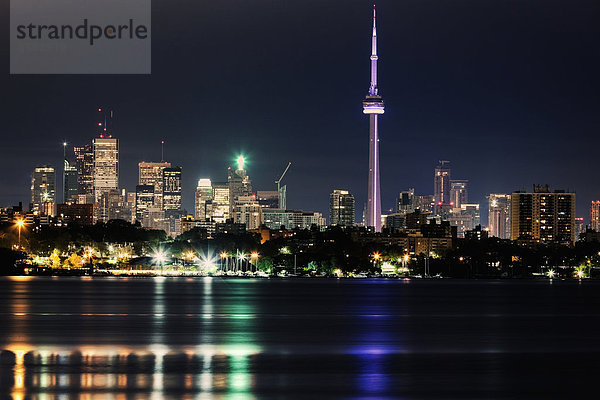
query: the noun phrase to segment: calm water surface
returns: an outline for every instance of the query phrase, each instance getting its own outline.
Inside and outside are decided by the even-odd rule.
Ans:
[[[361,280],[261,280],[209,278],[8,278],[0,278],[0,348],[5,350],[0,356],[0,398],[27,399],[271,399],[346,399],[579,398],[596,389],[600,363],[600,282],[554,281]]]

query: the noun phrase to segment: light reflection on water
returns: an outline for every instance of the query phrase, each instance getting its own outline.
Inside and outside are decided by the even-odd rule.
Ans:
[[[556,382],[594,382],[584,374],[599,371],[585,364],[585,354],[600,354],[600,345],[594,340],[600,333],[597,316],[600,305],[599,287],[588,284],[497,284],[404,282],[277,281],[171,278],[139,279],[26,279],[0,278],[0,351],[0,398],[8,394],[14,399],[146,399],[263,398],[270,394],[277,398],[391,398],[400,393],[426,393],[431,398],[465,398],[465,386],[486,398],[491,389],[501,399],[505,388],[540,379],[549,380],[548,392],[562,393]],[[441,382],[450,395],[437,396],[432,381]],[[572,375],[559,368],[565,364],[576,370]],[[561,379],[549,375],[559,370]]]

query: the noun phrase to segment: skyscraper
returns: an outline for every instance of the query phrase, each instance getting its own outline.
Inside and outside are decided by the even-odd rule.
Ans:
[[[150,185],[154,186],[154,201],[153,205],[162,209],[163,207],[163,169],[171,167],[171,164],[167,162],[140,162],[138,165],[138,185]]]
[[[212,186],[213,199],[212,200],[212,216],[213,220],[217,223],[224,223],[227,219],[231,218],[232,214],[230,199],[231,199],[230,192],[230,185],[226,182],[220,182],[218,183],[213,183]]]
[[[600,229],[600,200],[596,200],[591,202],[590,215],[590,225],[591,229],[599,233]]]
[[[195,219],[200,221],[204,221],[211,218],[211,214],[210,208],[212,204],[213,194],[213,190],[211,180],[207,178],[203,178],[198,181],[198,183],[195,195]]]
[[[96,203],[99,203],[103,194],[108,192],[112,189],[118,189],[119,183],[119,156],[118,139],[110,137],[93,138],[93,143],[94,165],[93,170],[94,182],[94,195]],[[103,212],[104,211],[100,210],[101,217],[104,219]]]
[[[142,223],[145,219],[147,219],[151,208],[153,207],[154,199],[154,187],[151,185],[137,185],[136,188],[135,213],[135,218],[138,222]]]
[[[56,194],[55,190],[56,180],[55,171],[54,167],[47,165],[43,165],[35,168],[32,175],[31,184],[31,211],[38,214],[53,215],[54,204],[56,200]]]
[[[515,192],[511,194],[511,240],[518,240],[535,241],[545,243],[552,243],[573,244],[575,240],[575,193],[568,193],[563,190],[556,190],[552,193],[548,186],[534,185],[533,193],[528,193],[524,191]]]
[[[373,12],[372,49],[370,58],[371,62],[371,81],[369,91],[363,103],[363,113],[369,115],[370,121],[369,156],[368,198],[367,202],[366,219],[367,226],[374,227],[376,232],[381,232],[381,204],[380,183],[379,160],[379,145],[378,116],[384,113],[384,103],[382,97],[378,94],[377,77],[377,63],[378,59],[377,50],[376,19],[376,12],[374,7]]]
[[[180,217],[181,212],[182,194],[181,179],[182,171],[182,167],[163,168],[163,193],[162,197],[163,203],[163,208],[166,217]]]
[[[78,192],[78,180],[77,169],[75,165],[71,162],[65,158],[64,161],[64,174],[63,203],[72,202],[76,199]]]
[[[450,180],[450,201],[451,205],[456,208],[460,208],[462,204],[468,203],[468,191],[467,187],[468,183],[468,180]]]
[[[503,239],[510,239],[510,195],[504,194],[491,194],[488,196],[489,202],[488,221],[489,235]]]
[[[228,169],[228,178],[230,205],[230,212],[233,213],[237,197],[250,195],[252,191],[251,182],[245,169],[245,159],[241,154],[237,160],[237,167],[234,171],[230,166]]]
[[[416,207],[416,201],[415,197],[414,188],[412,188],[405,191],[400,192],[399,196],[396,202],[396,212],[405,212],[409,213],[413,212]]]
[[[349,226],[353,226],[355,221],[355,201],[354,196],[350,194],[348,190],[334,190],[330,195],[330,225]]]
[[[436,167],[434,173],[434,200],[436,206],[441,205],[446,205],[450,203],[450,179],[451,175],[450,162],[448,161],[439,161],[439,163]]]
[[[75,158],[77,170],[77,194],[87,199],[86,203],[94,201],[93,197],[94,191],[94,154],[92,146],[88,144],[83,146],[74,147]]]

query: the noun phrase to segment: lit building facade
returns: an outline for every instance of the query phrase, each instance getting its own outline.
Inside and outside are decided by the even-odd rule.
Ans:
[[[289,210],[263,208],[264,221],[264,225],[270,229],[277,230],[283,226],[286,229],[310,229],[313,225],[319,227],[324,227],[326,223],[325,219],[321,213],[315,212],[308,212]]]
[[[450,180],[450,203],[456,208],[460,208],[462,204],[468,203],[468,191],[467,187],[468,183],[468,180]]]
[[[346,190],[334,190],[330,195],[330,225],[347,226],[353,226],[355,221],[355,200],[353,195]]]
[[[84,146],[74,147],[75,160],[77,171],[77,193],[82,201],[78,201],[78,203],[93,203],[94,199],[94,153],[91,145],[86,145]]]
[[[171,164],[167,162],[140,162],[138,165],[138,185],[152,185],[154,188],[154,205],[159,208],[163,208],[163,169],[171,167]]]
[[[275,190],[276,191],[257,191],[257,199],[262,208],[285,208],[280,205],[280,196],[279,192]]]
[[[56,177],[54,167],[47,165],[43,165],[35,168],[32,175],[31,182],[31,211],[36,214],[47,215],[54,215],[54,205],[56,201]]]
[[[199,179],[195,194],[195,220],[200,221],[204,221],[212,217],[212,208],[213,190],[211,180],[207,178]]]
[[[137,185],[136,188],[135,215],[136,220],[141,223],[148,218],[151,209],[154,205],[154,185]]]
[[[600,232],[600,200],[596,200],[591,202],[590,213],[590,228],[596,232]]]
[[[535,185],[532,194],[524,191],[512,192],[511,197],[510,211],[511,217],[511,239],[547,243],[573,244],[575,240],[575,193],[568,193],[562,190],[551,192],[548,186]]]
[[[93,139],[93,144],[94,164],[93,168],[94,184],[94,194],[95,200],[98,204],[103,194],[111,190],[119,188],[119,150],[118,139],[114,138],[109,138],[101,137]],[[101,215],[104,213],[101,209]]]
[[[400,192],[399,196],[396,201],[396,212],[401,212],[410,213],[415,210],[416,201],[414,187],[405,191]]]
[[[245,160],[243,156],[239,156],[237,160],[237,169],[233,170],[230,166],[228,169],[228,180],[230,204],[230,209],[233,213],[237,198],[241,196],[246,196],[252,193],[252,185],[245,169]]]
[[[434,201],[436,206],[441,205],[445,205],[450,203],[450,188],[451,170],[449,161],[439,161],[439,163],[436,167],[434,171]]]
[[[246,229],[258,229],[263,223],[263,215],[262,208],[257,200],[255,195],[251,195],[249,196],[238,196],[234,210],[234,222],[237,223],[245,224]]]
[[[64,171],[63,194],[63,202],[66,203],[72,202],[76,202],[78,191],[78,181],[77,168],[73,163],[66,159],[64,161]]]
[[[510,239],[511,236],[510,231],[511,228],[510,223],[510,195],[506,194],[491,194],[488,196],[488,222],[489,236],[497,237],[501,239]]]
[[[182,167],[172,167],[163,169],[163,180],[162,189],[163,187],[162,204],[166,217],[176,217],[178,220],[181,216],[182,194],[182,184],[181,186],[182,171]]]
[[[212,202],[212,216],[213,220],[217,223],[225,223],[227,219],[231,218],[231,203],[230,188],[229,183],[226,182],[222,183],[213,183],[212,186],[213,197]]]

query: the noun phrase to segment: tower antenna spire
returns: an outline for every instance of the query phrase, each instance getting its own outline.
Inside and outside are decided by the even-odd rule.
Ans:
[[[371,61],[371,82],[369,92],[370,96],[378,96],[377,79],[377,62],[378,58],[377,51],[377,43],[376,20],[376,9],[374,4],[373,9],[373,18],[372,41],[372,50],[370,59]]]
[[[162,140],[161,141],[161,162],[164,162],[164,143],[165,143],[164,139]]]

